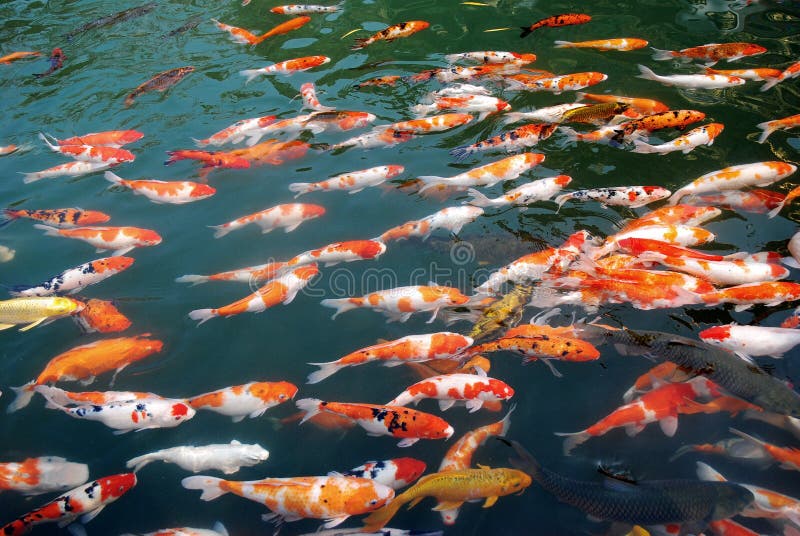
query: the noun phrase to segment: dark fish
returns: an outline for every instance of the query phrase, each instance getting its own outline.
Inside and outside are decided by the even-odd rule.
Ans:
[[[528,285],[518,285],[500,299],[490,305],[481,315],[474,325],[469,335],[476,341],[486,339],[517,325],[522,317],[523,309],[530,301],[533,291],[533,287]]]
[[[105,16],[85,24],[74,30],[62,36],[69,41],[77,35],[98,27],[110,26],[124,21],[144,15],[155,9],[156,3],[152,2],[136,7],[127,9],[114,14]]]
[[[156,74],[149,80],[139,86],[125,98],[125,106],[128,107],[133,104],[134,99],[138,96],[146,92],[155,90],[158,91],[164,91],[177,83],[187,75],[195,70],[193,66],[187,66],[176,68]]]
[[[672,334],[654,331],[622,329],[606,329],[595,325],[598,334],[615,346],[619,352],[628,355],[645,355],[673,362],[682,369],[709,378],[731,394],[765,409],[763,410],[800,418],[800,396],[783,382],[771,376],[756,365],[748,363],[725,351],[699,341]]]
[[[46,72],[34,74],[35,78],[40,78],[48,75],[61,68],[63,64],[63,60],[65,59],[63,52],[60,48],[54,48],[49,59],[50,63],[50,68]]]
[[[734,516],[750,505],[754,500],[753,494],[742,486],[728,482],[710,482],[691,480],[657,480],[636,482],[626,478],[606,478],[605,483],[577,480],[559,475],[543,467],[518,442],[510,441],[519,458],[510,459],[513,466],[528,473],[532,479],[563,502],[570,504],[597,519],[635,525],[659,525],[675,523],[689,525],[697,525],[697,529],[704,529],[709,522]]]
[[[166,39],[193,29],[197,27],[202,20],[201,16],[195,16],[190,19],[186,23],[179,27],[161,36],[162,39]]]

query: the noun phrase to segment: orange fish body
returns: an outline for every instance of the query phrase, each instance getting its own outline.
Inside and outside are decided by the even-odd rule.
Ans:
[[[225,168],[249,168],[251,165],[249,161],[243,157],[224,152],[210,152],[195,150],[180,150],[167,152],[169,158],[163,165],[169,165],[177,161],[187,159],[198,160],[202,162],[204,168],[216,167]]]
[[[232,40],[237,43],[254,45],[259,43],[259,37],[244,29],[226,24],[212,18],[211,21],[221,30],[229,33]]]
[[[356,44],[351,47],[351,50],[359,50],[380,40],[384,40],[390,42],[398,38],[407,37],[413,34],[429,27],[430,23],[419,20],[411,20],[413,21],[404,22],[390,26],[374,34],[368,38],[356,39]]]
[[[510,416],[514,409],[513,405],[506,415],[502,420],[477,428],[466,433],[448,450],[439,466],[439,471],[445,471],[469,469],[472,465],[472,458],[478,447],[484,444],[491,437],[505,437],[510,425]]]
[[[620,137],[628,137],[640,132],[649,132],[666,128],[673,128],[682,129],[688,125],[705,119],[705,113],[693,110],[673,110],[665,112],[649,115],[639,119],[635,119],[620,125],[622,133]]]
[[[789,301],[800,300],[800,284],[791,282],[781,282],[771,281],[738,285],[703,294],[700,297],[703,303],[710,306],[726,303],[736,304],[734,308],[737,312],[748,309],[755,304],[766,304],[771,307]]]
[[[17,51],[4,56],[0,58],[0,64],[9,64],[17,60],[28,57],[36,56],[40,56],[42,53],[35,51]]]
[[[561,41],[555,41],[556,48],[589,48],[601,51],[629,51],[639,49],[648,45],[648,41],[636,38],[615,38],[613,39],[607,39],[577,42]]]
[[[362,297],[358,297],[322,300],[321,305],[337,309],[333,318],[349,310],[362,307],[375,309],[387,315],[390,321],[406,321],[413,313],[418,312],[433,311],[432,317],[427,321],[432,323],[441,308],[466,304],[470,299],[457,289],[451,287],[435,286],[409,286],[374,292]]]
[[[661,50],[655,48],[654,60],[662,60],[675,58],[694,59],[705,60],[709,66],[721,60],[732,61],[745,57],[764,53],[768,50],[762,46],[751,43],[733,42],[735,43],[711,44],[688,48],[677,51]]]
[[[552,16],[542,19],[527,27],[521,27],[522,31],[520,35],[522,39],[537,29],[543,27],[558,27],[570,25],[584,24],[589,22],[591,19],[591,15],[576,13],[569,13]]]
[[[33,227],[44,229],[46,236],[58,236],[85,241],[99,250],[114,250],[111,256],[118,256],[123,255],[136,247],[154,246],[161,243],[161,236],[153,230],[130,227],[80,227],[69,229],[60,229],[36,223]]]
[[[106,333],[110,333],[123,331],[129,328],[132,324],[130,320],[126,317],[109,301],[97,299],[91,299],[86,302],[86,307],[78,315],[75,319],[85,333],[90,333],[95,332]]]
[[[255,42],[250,44],[256,45],[273,36],[284,34],[302,27],[312,20],[310,16],[300,16],[280,24],[256,38]]]
[[[118,148],[130,143],[137,141],[145,135],[140,132],[135,130],[115,130],[88,134],[57,140],[58,145],[79,145],[104,146]]]
[[[800,449],[792,447],[780,447],[760,440],[731,427],[731,432],[754,444],[759,446],[776,461],[779,463],[781,468],[789,470],[800,471]]]
[[[666,206],[652,211],[636,219],[629,222],[622,230],[622,232],[627,232],[637,228],[655,225],[672,225],[699,226],[706,222],[715,218],[721,214],[721,210],[715,207],[686,205],[677,205],[673,206]]]
[[[136,194],[144,196],[156,203],[183,204],[207,198],[215,194],[217,190],[209,185],[188,181],[133,180],[123,179],[108,170],[104,175],[106,179],[113,183],[133,190]]]

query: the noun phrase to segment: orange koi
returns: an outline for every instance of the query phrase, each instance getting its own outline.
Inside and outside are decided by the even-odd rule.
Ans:
[[[374,292],[362,297],[358,297],[322,300],[320,305],[336,308],[333,318],[344,312],[357,308],[366,307],[382,312],[389,317],[389,321],[398,321],[405,322],[413,313],[418,312],[432,311],[433,313],[428,323],[432,322],[436,317],[440,308],[462,305],[468,302],[470,298],[461,293],[457,288],[438,286],[407,286]]]
[[[541,335],[532,337],[503,337],[495,341],[486,342],[472,347],[469,354],[502,351],[509,351],[524,355],[523,362],[525,364],[540,360],[549,367],[554,376],[559,377],[563,376],[554,367],[550,360],[557,360],[571,362],[585,362],[599,359],[601,353],[590,343],[577,338],[553,335]]]
[[[374,34],[368,38],[359,38],[355,40],[355,45],[351,46],[351,50],[359,50],[380,40],[384,40],[390,42],[398,38],[407,37],[415,33],[423,30],[429,27],[430,23],[420,20],[413,20],[392,25]]]
[[[258,281],[270,280],[279,275],[280,271],[286,267],[286,262],[271,262],[265,264],[208,275],[186,275],[176,278],[176,282],[183,283],[190,283],[193,285],[201,284],[209,281],[232,281],[244,283],[248,283]]]
[[[311,17],[305,16],[300,16],[280,24],[256,38],[255,42],[249,44],[256,45],[273,36],[280,35],[299,29],[311,21]]]
[[[184,204],[207,198],[215,194],[217,190],[209,185],[188,181],[133,180],[124,179],[107,170],[103,176],[111,183],[131,189],[135,193],[146,197],[155,203]]]
[[[626,232],[636,228],[654,225],[682,225],[695,227],[700,225],[715,218],[721,214],[721,210],[715,207],[706,207],[681,204],[682,205],[667,206],[654,210],[638,218],[627,223],[622,231]]]
[[[607,39],[575,42],[555,40],[555,48],[590,48],[602,51],[629,51],[639,49],[648,45],[648,41],[643,39],[633,38],[615,38]]]
[[[784,130],[794,128],[800,125],[800,114],[797,114],[779,119],[760,123],[755,126],[763,131],[762,132],[758,140],[759,143],[764,143],[769,136],[774,132],[778,130]]]
[[[765,186],[783,179],[794,173],[798,169],[795,165],[780,161],[767,161],[728,167],[721,170],[708,173],[696,179],[689,184],[676,191],[669,199],[669,205],[675,205],[682,197],[691,194],[705,193],[711,191],[736,190],[750,186]]]
[[[780,76],[782,71],[778,69],[766,68],[731,69],[715,69],[707,67],[705,71],[708,74],[718,74],[742,78],[747,80],[762,81],[774,79]]]
[[[317,111],[333,111],[334,108],[322,105],[319,100],[316,94],[316,89],[314,83],[309,82],[303,84],[301,87],[301,96],[303,101],[304,107]]]
[[[228,387],[189,398],[186,402],[196,410],[206,410],[232,417],[233,422],[239,422],[247,416],[251,418],[256,418],[262,415],[269,409],[294,398],[298,389],[295,385],[285,381],[279,382],[252,382],[245,384]]]
[[[507,157],[448,178],[435,176],[418,176],[426,185],[418,191],[421,193],[430,188],[441,185],[446,186],[453,186],[461,188],[480,186],[492,186],[497,183],[516,179],[523,173],[542,163],[545,159],[545,155],[538,153],[523,153],[523,154]]]
[[[69,229],[61,229],[41,224],[35,224],[34,227],[44,230],[46,236],[59,236],[83,241],[95,247],[98,251],[113,250],[112,256],[118,256],[123,255],[136,247],[154,246],[160,244],[162,239],[158,233],[152,230],[133,227],[80,227]]]
[[[408,132],[415,134],[421,134],[448,131],[447,130],[470,123],[475,118],[471,115],[466,113],[450,113],[430,117],[399,122],[384,126],[374,127],[375,129],[384,128]]]
[[[774,209],[780,206],[785,197],[783,193],[762,189],[755,189],[744,192],[735,190],[722,192],[718,194],[696,195],[691,195],[684,198],[684,202],[692,205],[724,208],[729,210],[733,210],[757,213],[761,214],[770,212]]]
[[[41,53],[37,51],[17,51],[4,56],[0,57],[0,64],[9,64],[13,62],[23,58],[30,57],[41,56]]]
[[[595,85],[607,79],[607,75],[599,72],[579,72],[565,75],[550,77],[536,77],[528,83],[523,83],[516,80],[510,80],[511,84],[508,89],[513,90],[540,91],[547,91],[557,95],[565,91],[574,91]]]
[[[642,114],[649,115],[668,111],[668,106],[656,100],[644,98],[635,98],[612,95],[600,94],[592,94],[579,92],[577,95],[579,99],[585,99],[603,103],[618,103],[627,104],[632,109]]]
[[[682,371],[676,364],[670,361],[666,361],[655,366],[637,378],[632,386],[624,393],[623,398],[624,402],[629,403],[638,395],[646,393],[655,387],[658,381],[669,383],[681,381],[685,381],[688,378],[677,379],[676,375]]]
[[[212,135],[208,138],[200,140],[195,140],[196,146],[203,147],[210,145],[219,146],[228,143],[238,143],[245,139],[248,135],[249,131],[266,127],[276,121],[276,116],[272,115],[241,120]]]
[[[657,60],[667,60],[675,58],[706,60],[706,64],[710,66],[721,60],[734,61],[746,57],[765,53],[768,49],[757,44],[740,42],[733,42],[721,44],[716,43],[688,48],[676,51],[654,49],[653,59]]]
[[[499,421],[475,429],[468,432],[458,439],[454,445],[450,448],[443,458],[438,471],[462,470],[471,468],[472,462],[472,458],[478,447],[484,444],[491,437],[505,437],[510,427],[510,416],[516,406],[512,405],[507,414]]]
[[[619,125],[620,129],[615,137],[616,141],[622,141],[623,138],[628,137],[637,136],[644,132],[649,132],[666,128],[670,128],[683,129],[688,125],[705,119],[705,113],[694,110],[672,110],[665,112],[646,116],[639,119],[635,119]]]
[[[100,223],[104,223],[110,220],[110,216],[100,211],[85,210],[77,208],[45,209],[34,210],[32,209],[12,209],[8,208],[1,211],[0,227],[20,218],[26,218],[45,223],[57,227],[65,227],[82,226]]]
[[[386,76],[378,77],[366,80],[355,85],[355,89],[361,89],[365,87],[374,86],[386,86],[384,85],[394,86],[397,82],[403,78],[401,75],[388,75]]]
[[[522,31],[520,35],[522,39],[537,29],[543,27],[560,27],[570,25],[575,25],[588,23],[591,19],[590,15],[579,13],[566,13],[545,18],[538,21],[529,26],[521,27]]]
[[[203,168],[210,168],[214,167],[227,168],[249,168],[251,165],[249,161],[243,157],[224,152],[210,152],[194,150],[179,150],[177,151],[168,151],[169,158],[165,161],[164,165],[169,165],[177,161],[188,159],[197,160],[203,162]]]
[[[221,30],[229,33],[232,40],[237,43],[254,45],[258,44],[258,36],[244,29],[226,24],[212,18],[211,21]]]
[[[385,165],[357,171],[341,174],[319,182],[313,183],[298,182],[289,184],[289,191],[296,193],[295,198],[307,193],[318,191],[346,190],[350,195],[361,191],[367,187],[376,186],[403,173],[405,169],[402,165]]]
[[[464,402],[467,408],[471,413],[480,409],[484,402],[497,402],[509,400],[514,394],[514,389],[503,381],[488,377],[484,374],[454,373],[445,375],[440,375],[425,379],[412,385],[386,404],[388,406],[406,406],[412,403],[417,405],[420,400],[429,398],[439,400],[439,410],[444,411],[450,408],[457,402]]]
[[[125,145],[135,142],[144,137],[144,134],[136,130],[113,130],[70,137],[70,138],[56,140],[57,145],[78,145],[105,146],[119,148]]]
[[[294,203],[278,205],[252,214],[241,217],[221,225],[209,227],[216,230],[214,237],[219,238],[252,223],[257,224],[261,229],[262,234],[266,234],[279,227],[283,227],[286,233],[293,231],[303,222],[320,217],[326,213],[325,208],[319,205]]]
[[[250,146],[246,148],[233,150],[227,153],[232,159],[243,159],[253,165],[281,165],[287,161],[303,157],[307,152],[311,144],[298,140],[292,140],[283,142],[273,139],[254,145],[250,143],[252,139],[247,142]]]
[[[107,146],[75,145],[58,145],[56,139],[43,133],[39,133],[39,137],[46,143],[51,150],[58,152],[79,161],[93,163],[101,163],[112,165],[135,161],[135,156],[130,152],[124,149]]]
[[[800,60],[785,69],[780,73],[780,75],[769,80],[760,88],[760,91],[766,91],[772,87],[783,81],[788,79],[792,79],[800,76]]]
[[[788,301],[795,301],[800,299],[800,284],[789,282],[776,282],[772,281],[739,285],[703,294],[699,297],[708,307],[725,303],[731,303],[735,304],[734,310],[738,312],[745,310],[756,304],[765,304],[772,307]]]
[[[382,242],[371,240],[356,240],[333,243],[321,248],[311,250],[298,254],[286,263],[286,267],[300,266],[316,262],[323,263],[326,267],[334,265],[340,262],[350,262],[360,260],[366,260],[375,259],[381,255],[386,251],[386,246]]]
[[[129,107],[134,103],[135,98],[142,94],[153,90],[162,92],[176,84],[196,69],[192,66],[186,66],[168,70],[155,75],[149,80],[140,85],[127,95],[124,106]]]
[[[97,299],[91,299],[86,302],[86,307],[74,318],[85,333],[99,332],[104,333],[120,332],[129,328],[132,324],[130,320],[126,317],[109,301]]]
[[[476,152],[490,150],[503,150],[510,152],[527,149],[538,144],[538,142],[549,138],[559,125],[555,124],[539,123],[541,124],[532,123],[521,126],[515,129],[475,143],[471,145],[459,147],[450,151],[450,152],[457,160],[461,160]]]

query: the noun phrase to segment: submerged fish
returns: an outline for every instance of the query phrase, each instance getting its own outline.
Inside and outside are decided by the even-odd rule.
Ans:
[[[97,19],[81,26],[63,36],[68,41],[80,34],[95,28],[102,27],[111,26],[118,23],[147,14],[155,9],[157,4],[153,1],[143,5],[128,9],[106,16]]]
[[[127,95],[124,106],[129,107],[134,103],[134,99],[140,95],[149,91],[158,91],[162,92],[176,84],[187,75],[195,70],[194,66],[186,66],[168,70],[155,75],[149,80],[138,86],[134,91]]]

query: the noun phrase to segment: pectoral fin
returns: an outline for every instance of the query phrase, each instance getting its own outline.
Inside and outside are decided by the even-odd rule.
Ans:
[[[463,501],[459,502],[455,501],[441,501],[431,510],[438,511],[454,510],[459,508],[463,505]]]
[[[497,502],[498,498],[498,496],[491,496],[487,498],[482,507],[484,508],[488,508],[492,506]]]
[[[15,326],[15,324],[0,324],[0,331],[4,330],[9,329]]]
[[[21,332],[27,331],[37,326],[46,320],[46,317],[44,317],[40,319],[35,321],[20,329]]]
[[[677,416],[673,415],[672,416],[668,416],[658,421],[664,434],[668,437],[673,437],[677,430],[678,424],[678,420]]]

